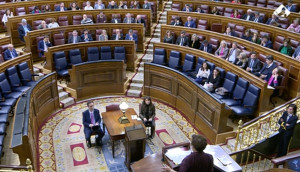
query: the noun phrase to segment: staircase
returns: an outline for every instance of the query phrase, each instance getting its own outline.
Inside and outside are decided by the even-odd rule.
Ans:
[[[127,91],[127,96],[134,97],[140,97],[142,93],[144,77],[144,63],[147,62],[152,62],[153,58],[153,43],[156,42],[160,42],[160,28],[161,24],[166,24],[166,11],[171,9],[171,5],[172,3],[173,2],[169,1],[164,4],[163,10],[162,12],[158,14],[158,23],[152,27],[153,32],[152,33],[151,39],[145,43],[145,48],[146,46],[145,53],[142,57],[142,59],[137,70],[135,74],[131,80],[131,83],[128,90]]]
[[[58,90],[60,105],[62,108],[66,107],[75,103],[75,99],[69,95],[71,94],[70,93],[66,92],[63,87],[59,86],[58,85]]]

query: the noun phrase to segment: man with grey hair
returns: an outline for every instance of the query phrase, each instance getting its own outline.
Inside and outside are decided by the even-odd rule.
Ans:
[[[93,20],[89,18],[88,18],[86,14],[85,15],[84,13],[83,18],[81,22],[81,24],[93,24]]]
[[[81,39],[80,36],[78,36],[78,33],[75,29],[72,33],[73,34],[69,37],[68,41],[69,45],[71,43],[78,43],[83,41]]]
[[[18,28],[19,39],[23,42],[25,42],[24,37],[25,36],[28,34],[26,33],[32,30],[30,25],[26,23],[28,22],[27,21],[26,19],[22,19],[22,23],[21,24]]]
[[[132,18],[130,13],[127,13],[125,19],[124,17],[123,23],[134,23],[134,18]]]
[[[134,40],[136,45],[138,42],[138,36],[135,34],[134,34],[132,29],[131,28],[128,32],[128,34],[126,34],[125,40]]]
[[[247,21],[251,21],[252,20],[254,16],[251,9],[248,9],[246,14],[243,15],[242,19],[246,20]]]
[[[4,60],[6,61],[17,57],[18,55],[18,54],[14,48],[15,47],[11,44],[8,44],[8,48],[9,49],[5,50],[4,55]]]

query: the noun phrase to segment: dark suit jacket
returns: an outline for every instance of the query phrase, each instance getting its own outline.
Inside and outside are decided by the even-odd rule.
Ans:
[[[73,36],[70,36],[68,40],[68,43],[73,43]],[[77,36],[77,42],[75,43],[82,42],[81,38],[79,37],[81,36]]]
[[[190,6],[189,11],[189,12],[193,12],[193,10]],[[182,11],[186,12],[186,8],[185,6],[182,10]]]
[[[56,8],[55,11],[60,11],[60,6]],[[64,7],[64,11],[67,11],[67,9],[68,8]]]
[[[8,49],[4,51],[4,60],[6,61],[12,59],[12,57],[10,52]],[[14,50],[13,48],[12,53],[14,56],[15,57],[19,56],[18,55],[15,49]]]
[[[233,31],[231,31],[229,35],[232,36],[236,36],[237,34]],[[227,35],[226,32],[223,34]]]
[[[252,40],[252,36],[248,36],[248,37],[243,34],[242,36],[242,40],[243,39],[250,41]]]
[[[253,73],[259,72],[261,70],[262,66],[262,64],[259,59],[256,58],[254,61],[252,69],[250,72]],[[248,62],[248,66],[246,66],[250,68],[251,60],[253,59],[249,59]]]
[[[288,113],[289,112],[285,111],[282,116],[281,118],[283,119],[284,125],[286,128],[286,134],[293,135],[294,128],[297,122],[298,118],[296,115],[292,115],[287,122],[287,119]],[[280,132],[284,131],[283,127],[281,125],[282,123],[280,119],[279,119],[278,123],[280,124],[279,132]],[[289,124],[289,126],[286,126],[286,124]]]
[[[272,18],[269,18],[266,23],[266,24],[270,25],[270,24],[272,20]],[[276,22],[278,22],[278,19],[275,19]]]
[[[207,46],[207,51],[208,53],[212,53],[212,46],[213,45],[209,44]],[[200,47],[200,50],[204,51],[204,44],[202,43]]]
[[[113,34],[111,38],[111,40],[116,40],[116,34]],[[123,39],[123,34],[120,34],[119,39],[119,40],[123,40],[124,38]]]
[[[199,39],[198,41],[197,39],[194,43],[194,45],[192,41],[190,43],[190,47],[192,48],[199,49],[200,45]]]
[[[18,27],[18,30],[19,38],[22,42],[26,42],[24,41],[25,31],[22,25]],[[28,24],[27,23],[27,27],[30,32],[32,29],[30,25]]]
[[[273,47],[273,43],[269,40],[268,40],[264,47],[266,47],[272,49]]]
[[[144,25],[145,28],[146,26],[145,20],[141,18],[138,22],[138,20],[136,20],[136,23],[140,23]]]
[[[177,26],[182,26],[182,22],[176,23],[174,22],[176,21],[172,21],[170,25]]]
[[[214,88],[217,88],[221,86],[221,78],[220,74],[216,76],[218,77],[214,78],[213,77],[213,73],[211,73],[208,78],[207,81],[207,83],[212,83]]]
[[[266,81],[267,79],[267,82],[270,77],[271,77],[273,69],[277,67],[277,63],[276,65],[273,61],[273,64],[268,68],[267,69],[268,64],[266,62],[263,67],[260,71],[259,73],[263,75],[267,75]]]
[[[292,56],[294,58],[298,57],[297,56],[300,52],[300,46],[298,46]]]
[[[116,3],[113,7],[110,3],[107,8],[110,9],[118,9],[118,7]]]
[[[290,12],[296,12],[296,6],[294,5],[291,6],[286,5],[286,8],[289,9]],[[290,10],[289,8],[290,7]]]
[[[129,20],[126,16],[123,21],[123,23],[127,23],[128,19]],[[135,23],[134,17],[133,19],[131,16],[130,21],[131,19],[131,23]]]
[[[185,36],[183,40],[183,46],[189,46],[190,45],[190,41],[188,37]],[[176,44],[179,45],[181,41],[181,38],[183,37],[179,36],[176,41]]]
[[[196,28],[196,25],[194,21],[192,19],[190,22],[190,25],[188,25],[188,21],[186,21],[184,26],[187,27],[192,28]]]
[[[242,19],[246,20],[248,15],[247,13],[243,15]],[[249,21],[253,21],[251,20],[254,16],[254,14],[251,14],[249,20]]]
[[[84,130],[89,129],[90,129],[89,124],[91,124],[91,120],[89,110],[87,110],[83,112],[83,120]],[[98,109],[94,109],[93,115],[94,114],[95,123],[98,123],[100,126],[101,121],[100,114]]]
[[[97,23],[106,23],[107,21],[107,19],[105,15],[103,18],[100,18],[98,15],[97,19]]]
[[[45,49],[44,44],[44,40],[40,40],[38,44],[39,57],[45,56],[44,55],[44,47]],[[50,42],[45,44],[48,46],[46,47],[51,47],[52,45]]]
[[[138,42],[138,38],[136,34],[133,34],[133,39],[135,42],[136,45]],[[130,40],[130,38],[129,34],[126,34],[125,40]]]
[[[113,18],[112,20],[111,18],[111,23],[116,23],[115,19],[117,18]],[[121,23],[121,19],[117,19],[117,22],[120,23]]]
[[[88,40],[85,40],[85,38],[84,34],[81,35],[81,39],[84,43],[85,42],[93,41],[93,39],[91,35],[92,34],[88,34]]]
[[[261,16],[260,15],[257,22],[259,23],[263,23],[263,17]],[[250,20],[253,21],[257,18],[254,17]]]
[[[143,9],[151,9],[151,4],[149,3],[144,3],[143,5]]]

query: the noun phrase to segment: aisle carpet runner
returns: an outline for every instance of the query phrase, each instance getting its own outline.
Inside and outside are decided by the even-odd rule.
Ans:
[[[46,172],[54,171],[63,172],[73,172],[86,171],[90,172],[95,171],[104,171],[119,172],[128,171],[124,163],[125,159],[125,151],[123,143],[124,141],[115,142],[115,158],[112,158],[112,148],[108,133],[106,131],[103,141],[103,147],[98,147],[94,146],[91,148],[87,148],[83,132],[82,117],[82,112],[87,109],[86,102],[82,102],[65,109],[55,114],[50,118],[46,122],[42,127],[39,134],[39,171]],[[188,141],[191,136],[197,132],[187,121],[181,114],[172,108],[162,103],[156,101],[152,101],[156,107],[156,134],[152,141],[147,140],[145,156],[149,155],[153,153],[160,152],[162,147],[168,145]],[[105,106],[112,104],[119,104],[126,101],[130,108],[134,108],[138,114],[139,106],[143,99],[139,98],[118,97],[116,98],[104,98],[94,99],[95,108],[99,109],[101,112],[105,112]],[[92,137],[92,142],[94,142],[95,137]]]

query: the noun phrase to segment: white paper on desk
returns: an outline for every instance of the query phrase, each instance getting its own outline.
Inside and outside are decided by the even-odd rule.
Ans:
[[[231,162],[227,157],[223,155],[224,156],[218,157],[216,158],[225,166],[229,165],[230,163],[231,165]]]
[[[175,155],[174,151],[173,153],[168,151],[165,155],[176,164],[176,165],[181,164],[182,160],[187,156],[191,154],[192,150],[189,150],[185,151],[178,151]]]
[[[137,115],[131,115],[131,117],[133,120],[137,119]]]

